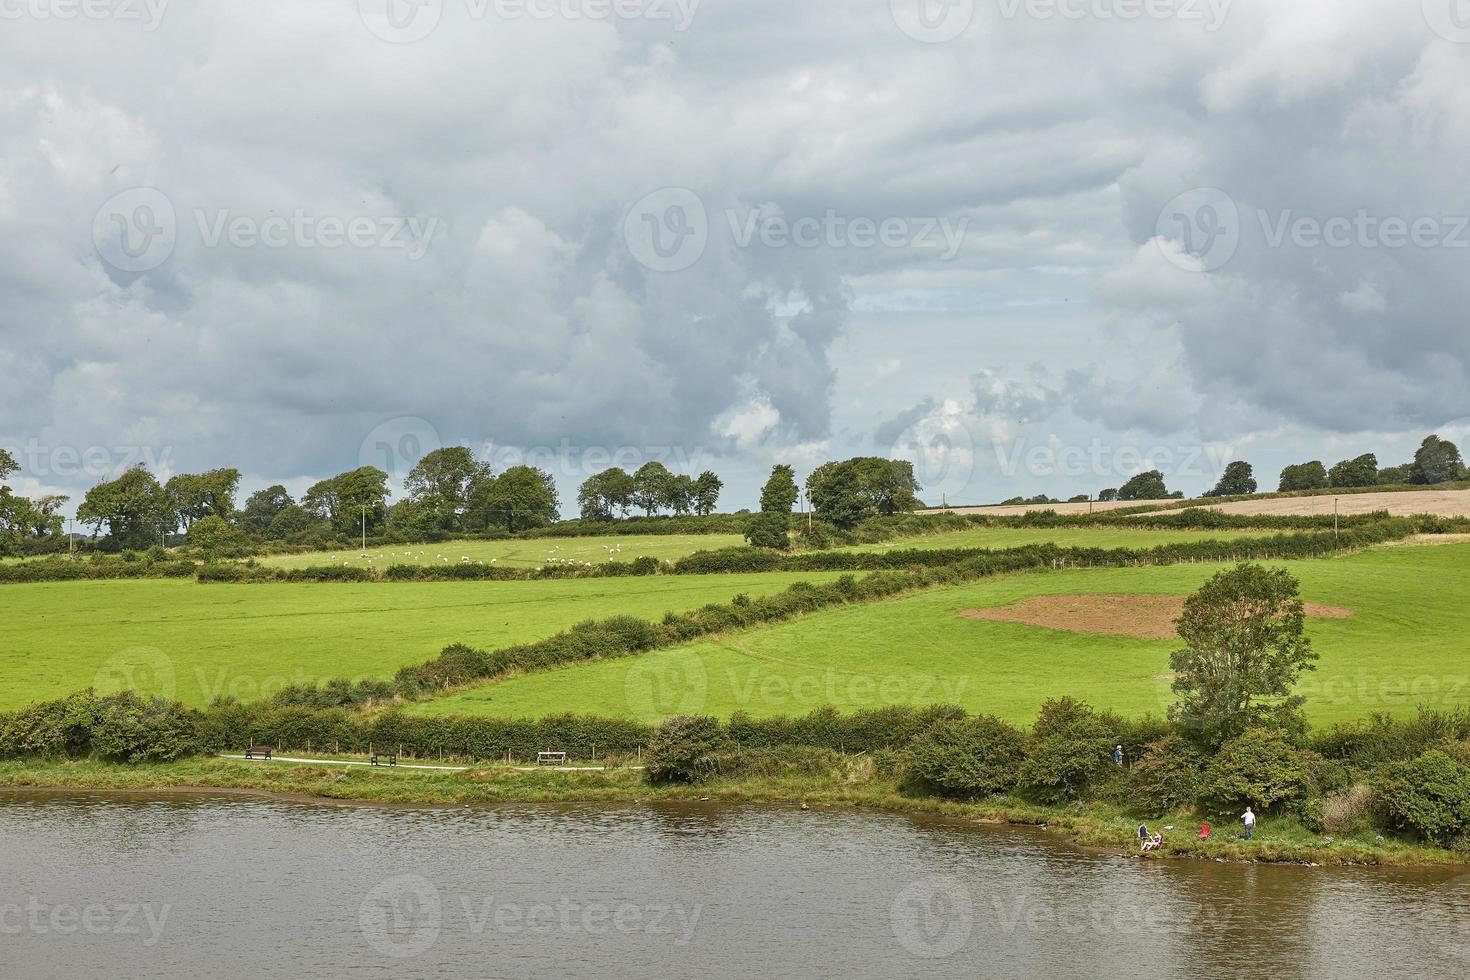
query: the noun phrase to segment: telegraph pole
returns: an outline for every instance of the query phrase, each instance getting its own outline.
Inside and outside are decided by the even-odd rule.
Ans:
[[[365,503],[362,507],[362,551],[366,553],[366,506]]]

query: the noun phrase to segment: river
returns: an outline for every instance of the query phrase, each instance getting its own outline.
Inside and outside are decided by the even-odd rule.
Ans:
[[[99,795],[0,792],[0,977],[9,978],[304,977],[845,977],[1462,977],[1470,974],[1470,874],[1444,869],[1307,868],[1190,861],[1141,861],[1078,849],[1040,830],[977,826],[959,820],[869,813],[701,804],[615,807],[549,806],[461,809],[347,807],[206,795]]]

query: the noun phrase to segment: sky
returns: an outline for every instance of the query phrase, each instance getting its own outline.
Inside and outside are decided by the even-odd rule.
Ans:
[[[245,493],[278,482],[298,494],[318,479],[365,464],[387,469],[396,489],[418,456],[441,445],[471,445],[498,469],[526,462],[554,473],[569,517],[581,479],[602,468],[659,459],[677,471],[715,470],[727,481],[722,509],[753,507],[769,467],[867,454],[911,459],[931,503],[1095,493],[1152,467],[1190,495],[1210,488],[1231,459],[1250,460],[1266,490],[1286,463],[1377,453],[1383,466],[1405,462],[1426,433],[1470,439],[1470,182],[1470,0],[305,0],[0,0],[0,441],[22,464],[15,491],[72,495],[139,462],[161,476],[235,465]]]

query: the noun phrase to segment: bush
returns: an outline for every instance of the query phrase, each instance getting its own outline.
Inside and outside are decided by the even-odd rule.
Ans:
[[[1416,833],[1433,844],[1445,845],[1470,830],[1470,770],[1443,751],[1432,750],[1409,762],[1395,763],[1385,767],[1376,780],[1375,791],[1391,826]]]
[[[659,783],[673,782],[691,784],[702,782],[718,772],[721,755],[730,748],[726,734],[717,720],[711,717],[693,716],[674,716],[662,723],[650,740],[646,757],[645,775],[650,782]]]
[[[199,727],[196,714],[181,702],[171,702],[156,697],[145,700],[130,690],[101,700],[91,735],[93,754],[106,761],[133,763],[152,761],[169,761],[200,752]]]
[[[992,716],[942,720],[912,741],[908,753],[908,768],[915,779],[943,795],[971,798],[1009,791],[1016,785],[1018,769],[1024,759],[1024,738],[1020,731]]]
[[[1128,772],[1128,800],[1141,812],[1161,814],[1192,806],[1199,795],[1202,775],[1206,767],[1206,758],[1192,743],[1178,734],[1172,733],[1146,746],[1141,756]]]
[[[1019,782],[1026,793],[1043,802],[1054,803],[1077,798],[1095,782],[1107,777],[1111,773],[1114,735],[1088,704],[1066,697],[1044,703],[1026,747],[1026,757],[1019,772]]]
[[[1311,772],[1316,756],[1294,745],[1285,732],[1274,729],[1249,729],[1222,746],[1206,772],[1201,797],[1201,804],[1213,815],[1233,817],[1249,805],[1264,813],[1292,813],[1311,825],[1320,823],[1320,793]]]
[[[789,528],[790,514],[762,512],[751,519],[745,530],[745,537],[751,547],[769,549],[784,551],[790,548]]]

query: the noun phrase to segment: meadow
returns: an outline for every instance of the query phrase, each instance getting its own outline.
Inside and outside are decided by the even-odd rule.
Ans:
[[[329,679],[391,676],[399,667],[432,659],[445,645],[459,641],[488,649],[541,638],[584,620],[626,614],[653,620],[712,602],[727,602],[739,592],[758,595],[780,591],[796,581],[826,581],[836,573],[608,578],[522,582],[202,585],[186,580],[93,581],[7,585],[0,589],[0,711],[94,686],[103,691],[132,687],[143,692],[171,695],[199,707],[222,694],[252,701],[289,684]]]
[[[627,563],[644,556],[669,562],[700,550],[744,546],[744,537],[734,534],[665,535],[570,537],[494,540],[460,540],[428,544],[369,547],[365,553],[358,547],[269,557],[256,559],[262,565],[293,568],[329,565],[342,565],[385,568],[395,565],[441,565],[462,563],[464,559],[513,567],[536,568],[552,562],[571,563],[600,563],[615,559]]]
[[[569,711],[656,721],[671,713],[703,712],[725,717],[738,710],[759,716],[801,713],[826,704],[846,709],[892,704],[953,703],[1023,724],[1031,721],[1043,699],[1069,694],[1130,716],[1162,715],[1172,700],[1167,657],[1178,641],[1089,634],[963,617],[962,611],[1002,606],[1037,595],[1187,595],[1221,566],[1201,565],[1067,571],[1006,577],[819,613],[803,619],[635,657],[516,677],[413,706],[412,712],[430,715],[469,714],[530,717]],[[1303,599],[1352,611],[1350,619],[1309,619],[1308,631],[1322,660],[1303,686],[1310,721],[1320,724],[1365,717],[1376,710],[1407,715],[1421,702],[1441,707],[1470,704],[1470,662],[1464,653],[1464,597],[1470,593],[1470,543],[1429,547],[1384,548],[1337,558],[1283,563],[1301,580]]]
[[[1133,528],[1079,527],[1045,528],[1039,527],[978,527],[965,530],[894,539],[883,543],[858,545],[836,550],[863,551],[980,548],[1000,549],[1050,543],[1065,547],[1112,548],[1146,548],[1167,544],[1206,540],[1228,540],[1246,537],[1258,537],[1270,532],[1244,529],[1188,530]]]

